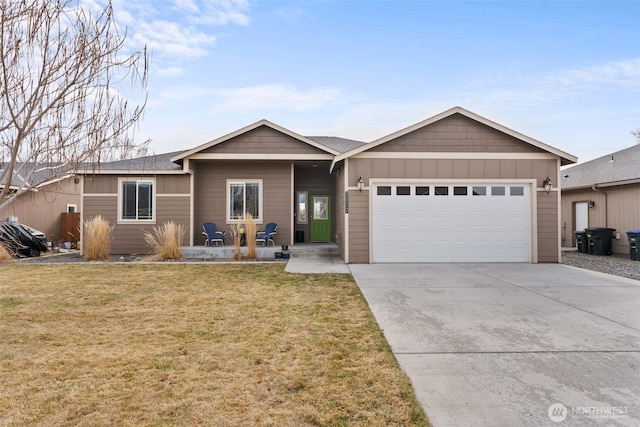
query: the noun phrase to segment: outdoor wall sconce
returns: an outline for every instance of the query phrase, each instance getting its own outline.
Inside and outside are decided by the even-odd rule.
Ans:
[[[593,208],[595,205],[595,201],[591,200],[588,201],[588,206],[589,208]]]
[[[547,177],[544,181],[543,184],[546,192],[548,195],[552,188],[552,183],[550,177]]]
[[[357,187],[360,192],[363,190],[364,186],[364,181],[362,175],[360,175],[357,181]]]

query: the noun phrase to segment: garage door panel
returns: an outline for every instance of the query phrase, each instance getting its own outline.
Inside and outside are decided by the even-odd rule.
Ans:
[[[467,195],[453,195],[453,185],[449,185],[448,195],[435,195],[433,184],[429,195],[416,195],[415,186],[423,188],[426,184],[380,184],[374,186],[372,228],[373,262],[530,262],[530,188],[521,184],[513,184],[520,195],[510,195],[510,184],[501,184],[504,195],[496,196],[490,195],[490,184],[485,185],[487,196],[473,196],[472,189],[479,184],[469,185]],[[396,195],[395,185],[412,186],[411,195]],[[377,195],[376,188],[381,185],[392,187],[391,195]],[[464,185],[454,184],[458,188]]]

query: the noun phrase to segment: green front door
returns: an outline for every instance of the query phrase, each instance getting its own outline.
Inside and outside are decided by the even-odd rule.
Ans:
[[[312,196],[312,214],[310,220],[311,221],[310,228],[310,241],[315,242],[324,242],[331,241],[331,227],[330,204],[330,196]]]

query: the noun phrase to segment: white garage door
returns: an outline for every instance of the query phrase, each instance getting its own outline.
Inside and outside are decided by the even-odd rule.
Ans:
[[[530,188],[529,184],[429,184],[379,183],[372,186],[372,232],[373,262],[531,262],[531,215]]]

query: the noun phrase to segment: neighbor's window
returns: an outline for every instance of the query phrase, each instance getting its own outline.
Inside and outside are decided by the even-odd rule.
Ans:
[[[153,180],[122,180],[120,183],[120,220],[133,220],[146,221],[154,219],[154,184]]]
[[[249,180],[245,181],[235,180],[229,180],[227,185],[228,201],[228,221],[239,221],[245,219],[245,213],[249,213],[253,216],[254,220],[262,221],[262,180]]]

